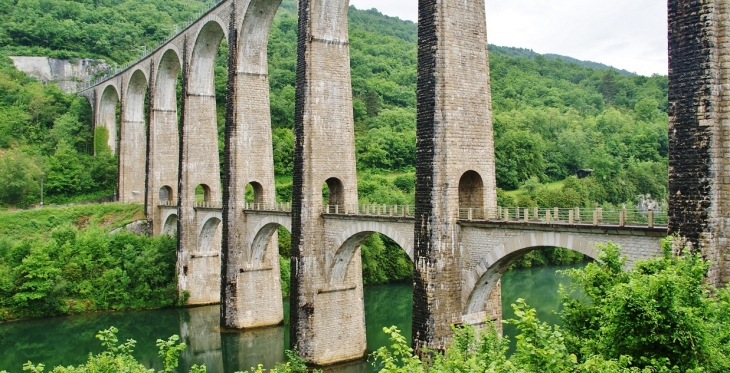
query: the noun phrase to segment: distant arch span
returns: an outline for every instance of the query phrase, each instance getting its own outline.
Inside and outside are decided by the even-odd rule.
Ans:
[[[386,236],[397,243],[406,253],[412,261],[413,259],[413,236],[406,237],[387,223],[376,221],[369,222],[361,222],[356,224],[342,233],[335,242],[334,246],[337,250],[334,256],[331,266],[330,277],[330,283],[337,283],[343,281],[346,275],[349,264],[356,250],[368,237],[374,233],[378,233]]]
[[[484,305],[501,276],[513,262],[521,257],[526,253],[540,247],[557,247],[566,248],[586,255],[594,259],[598,258],[599,251],[595,244],[577,235],[549,232],[534,232],[512,238],[494,247],[490,251],[477,265],[473,271],[466,276],[464,289],[471,289],[468,295],[465,315],[481,311]]]

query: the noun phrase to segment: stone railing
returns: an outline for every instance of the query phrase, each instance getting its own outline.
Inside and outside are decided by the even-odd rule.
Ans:
[[[194,205],[195,208],[216,209],[222,209],[222,203],[220,202],[214,202],[196,201]]]
[[[274,211],[287,212],[291,211],[291,202],[281,203],[259,203],[247,202],[244,206],[244,210],[257,211]]]
[[[412,205],[401,205],[369,204],[367,205],[346,205],[342,206],[338,205],[325,205],[323,209],[323,213],[328,214],[359,215],[374,216],[410,217],[415,216],[415,207]]]
[[[667,211],[640,210],[621,208],[598,208],[594,209],[574,208],[542,208],[498,207],[494,209],[460,208],[459,213],[459,220],[486,220],[532,222],[565,224],[604,225],[631,226],[666,226],[668,222]]]
[[[163,201],[160,201],[158,205],[158,206],[163,207],[177,207],[177,201],[167,200]]]
[[[460,208],[458,212],[458,219],[466,221],[495,221],[581,225],[595,225],[634,226],[663,227],[668,224],[668,216],[666,211],[643,210],[620,208],[535,208],[513,207],[497,207],[492,209],[470,208]],[[393,217],[415,217],[415,205],[360,204],[358,205],[324,205],[323,214]],[[251,211],[290,212],[292,207],[292,202],[276,203],[260,203],[246,202],[243,210]],[[195,208],[222,209],[222,203],[200,202],[195,202]],[[159,205],[173,207],[177,205],[172,201],[161,201]]]

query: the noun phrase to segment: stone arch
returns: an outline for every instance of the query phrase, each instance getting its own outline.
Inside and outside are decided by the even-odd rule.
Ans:
[[[484,199],[484,185],[482,177],[476,171],[470,170],[462,175],[459,181],[459,209],[478,209],[472,212],[472,216],[479,218],[483,217]],[[473,216],[475,212],[477,216]]]
[[[218,17],[214,15],[209,15],[206,23],[198,30],[190,59],[190,70],[188,86],[189,88],[189,94],[200,95],[215,95],[215,86],[213,77],[214,73],[215,61],[221,42],[227,35],[227,28],[222,20]]]
[[[595,244],[576,235],[550,232],[535,232],[512,238],[499,245],[493,247],[471,272],[465,274],[465,289],[470,290],[466,295],[466,300],[465,314],[470,314],[482,311],[483,306],[489,297],[495,285],[512,263],[528,252],[540,247],[557,247],[566,248],[586,255],[594,259],[598,259],[598,249]]]
[[[125,100],[129,99],[129,93],[138,94],[144,94],[149,80],[148,79],[146,72],[138,68],[132,73],[126,85],[127,89],[127,96],[125,96]]]
[[[172,187],[171,187],[167,185],[163,185],[159,190],[159,201],[162,202],[170,202],[174,200],[174,193]]]
[[[106,129],[108,137],[107,144],[112,154],[116,154],[117,124],[117,118],[116,114],[117,106],[120,102],[120,92],[117,86],[113,83],[109,83],[102,89],[102,93],[98,103],[96,127],[95,130],[100,127]]]
[[[248,186],[251,186],[253,193],[253,201],[251,201],[255,204],[261,204],[265,202],[266,201],[265,190],[261,183],[255,181],[251,181],[253,182],[248,183],[246,189],[247,190],[248,190]],[[256,209],[258,208],[253,208]]]
[[[197,200],[198,192],[198,187],[202,188],[203,201],[201,202],[210,203],[211,201],[211,195],[212,193],[211,189],[208,185],[204,184],[198,184],[193,191],[193,193],[196,197],[196,201]]]
[[[182,67],[179,50],[173,45],[169,45],[167,50],[163,53],[160,59],[156,70],[157,74],[154,89],[154,108],[160,110],[177,112],[177,101],[176,92],[178,77]],[[177,133],[177,126],[175,129]]]
[[[178,218],[177,214],[171,214],[166,217],[164,222],[163,224],[162,235],[173,235],[177,232]]]
[[[338,206],[341,212],[345,210],[345,188],[343,182],[339,179],[335,177],[330,177],[332,178],[327,179],[325,183],[328,188],[328,199],[324,206]]]
[[[342,233],[335,242],[334,246],[337,250],[330,264],[331,270],[329,274],[329,279],[330,283],[337,283],[342,282],[345,278],[352,258],[357,248],[369,237],[374,233],[378,233],[388,237],[399,245],[406,253],[412,261],[414,257],[413,248],[413,237],[403,235],[386,223],[375,221],[359,223]]]
[[[253,0],[249,5],[244,16],[238,37],[239,42],[238,49],[238,72],[256,74],[266,75],[268,70],[267,57],[267,48],[270,31],[276,13],[280,6],[281,0]]]
[[[266,249],[273,235],[281,226],[291,232],[291,218],[282,218],[278,217],[273,219],[268,219],[260,223],[255,230],[256,234],[251,245],[251,256],[248,262],[254,266],[263,262],[266,253]]]
[[[217,217],[211,217],[204,223],[200,231],[198,241],[198,251],[205,252],[220,251],[221,224],[221,220]]]
[[[83,97],[86,98],[90,108],[92,109],[92,113],[95,108],[94,105],[94,98],[93,91],[85,91],[78,94],[78,95]]]

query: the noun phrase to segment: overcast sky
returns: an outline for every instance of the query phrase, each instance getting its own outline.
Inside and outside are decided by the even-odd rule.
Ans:
[[[667,0],[486,0],[488,39],[490,44],[531,49],[539,53],[553,53],[602,63],[644,75],[667,74]],[[350,4],[359,9],[375,8],[385,14],[417,22],[417,0],[350,0]]]

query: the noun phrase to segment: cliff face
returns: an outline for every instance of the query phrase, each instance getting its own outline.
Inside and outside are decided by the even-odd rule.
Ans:
[[[10,56],[14,64],[17,69],[24,72],[30,76],[34,77],[46,84],[53,83],[57,85],[67,93],[74,93],[97,73],[107,70],[111,68],[104,60],[84,59],[65,60],[42,57]]]

